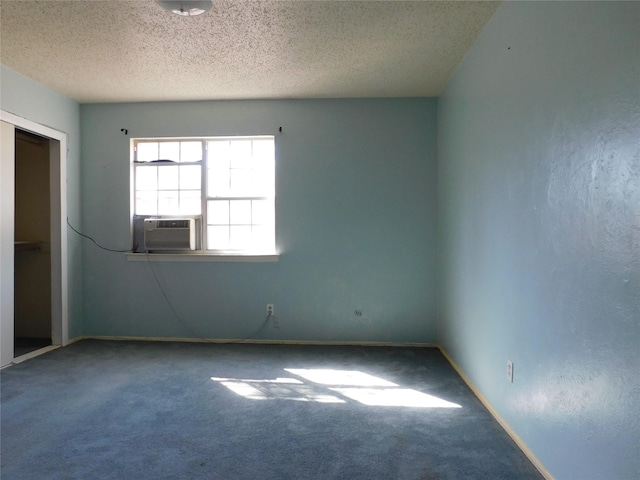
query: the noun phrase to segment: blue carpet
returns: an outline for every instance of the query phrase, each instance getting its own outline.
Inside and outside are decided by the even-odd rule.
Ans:
[[[542,477],[472,393],[436,348],[343,347],[91,341],[85,340],[1,371],[1,480],[88,479],[430,479],[538,479]]]

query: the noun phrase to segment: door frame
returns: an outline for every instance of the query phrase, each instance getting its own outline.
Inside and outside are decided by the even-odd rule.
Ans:
[[[68,255],[67,230],[67,134],[0,109],[0,120],[13,125],[17,129],[33,133],[50,139],[49,146],[50,184],[51,247],[51,312],[52,316],[51,331],[52,345],[65,346],[69,343],[68,326]],[[13,280],[9,286],[3,281],[1,287],[3,291],[2,302],[9,301],[9,305],[2,305],[3,317],[1,321],[2,336],[9,332],[7,325],[10,321],[5,317],[10,314],[12,339],[13,343],[13,316],[14,312],[13,291]],[[15,207],[15,193],[2,191],[2,203],[9,202],[9,209],[13,211]],[[11,239],[14,235],[13,213],[11,216]],[[2,256],[6,255],[10,246],[2,246]],[[2,353],[2,367],[7,363],[7,355]],[[2,223],[9,225],[9,219],[5,218]],[[6,293],[10,286],[11,292],[10,299]],[[13,181],[15,181],[15,173],[13,169]],[[11,244],[11,256],[14,249]],[[7,238],[6,231],[2,238]],[[13,361],[13,351],[11,356]]]

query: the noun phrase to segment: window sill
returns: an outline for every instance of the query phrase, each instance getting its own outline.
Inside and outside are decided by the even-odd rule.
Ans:
[[[229,253],[217,253],[201,251],[196,252],[174,253],[126,253],[127,261],[132,262],[234,262],[257,263],[273,263],[279,261],[279,254],[251,254]]]

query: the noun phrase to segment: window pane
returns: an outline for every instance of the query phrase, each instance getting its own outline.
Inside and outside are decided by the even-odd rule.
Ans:
[[[256,162],[261,163],[272,163],[274,156],[274,141],[271,139],[266,139],[262,140],[253,140],[253,157]]]
[[[229,249],[229,227],[225,226],[207,226],[207,248],[217,250],[225,250]]]
[[[153,215],[205,215],[207,240],[204,248],[216,250],[237,250],[272,251],[275,247],[275,211],[273,198],[275,191],[275,143],[273,137],[256,139],[238,137],[234,138],[176,140],[136,141],[136,160],[145,164],[135,164],[135,213]],[[202,167],[206,168],[206,192],[202,191]],[[168,160],[175,163],[150,163],[158,160]]]
[[[228,163],[230,156],[230,142],[227,140],[223,140],[219,141],[209,141],[207,146],[208,150],[208,158],[210,162],[221,163],[226,162],[225,166],[228,167]]]
[[[220,201],[207,201],[207,223],[211,225],[217,224],[218,225],[227,225],[229,222],[229,201],[225,200]]]
[[[212,168],[208,170],[207,187],[207,195],[211,197],[222,196],[229,196],[229,186],[230,180],[229,176],[230,172],[227,168]]]
[[[158,215],[157,206],[157,195],[155,191],[137,191],[136,194],[135,213],[139,215]]]
[[[235,225],[251,225],[251,200],[238,200],[236,201],[230,201],[230,224]]]
[[[274,228],[271,226],[253,226],[252,231],[252,248],[257,251],[273,251],[275,248],[275,241]]]
[[[251,140],[236,140],[231,143],[231,168],[248,168],[250,164],[252,152],[252,144]]]
[[[253,171],[254,181],[254,185],[256,189],[255,195],[264,196],[273,196],[275,191],[275,175],[273,163],[271,165],[263,164],[258,165],[256,169]]]
[[[230,226],[230,238],[229,249],[247,249],[251,247],[252,232],[250,226]]]
[[[163,215],[177,215],[180,213],[179,204],[179,192],[176,190],[172,191],[158,191],[158,214]]]
[[[171,190],[178,189],[179,185],[179,166],[160,166],[158,173],[158,190]]]
[[[180,214],[191,215],[199,215],[201,212],[201,197],[200,190],[182,190],[179,195],[180,197]]]
[[[251,195],[254,196],[258,196],[269,197],[273,196],[274,189],[273,186],[273,177],[266,172],[262,170],[255,170],[252,172]]]
[[[136,186],[136,190],[157,190],[157,166],[136,166],[135,177]]]
[[[160,150],[159,157],[160,160],[169,160],[179,162],[180,158],[180,146],[179,142],[161,142],[159,150]]]
[[[184,166],[180,166],[179,169],[180,174],[179,181],[180,189],[200,190],[201,186],[201,167],[197,165],[192,166],[186,165]]]
[[[274,204],[273,200],[253,200],[252,203],[252,223],[254,224],[265,225],[272,224],[274,220]]]
[[[181,153],[180,158],[181,162],[195,162],[202,161],[203,156],[202,153],[202,142],[181,142],[180,147]]]
[[[231,196],[247,196],[251,195],[252,179],[250,170],[240,170],[235,169],[230,170],[230,174]]]
[[[153,161],[158,159],[158,142],[145,142],[143,143],[137,143],[136,149],[137,151],[136,160],[139,162],[148,162]]]

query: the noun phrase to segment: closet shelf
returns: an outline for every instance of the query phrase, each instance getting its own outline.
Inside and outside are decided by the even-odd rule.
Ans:
[[[46,245],[46,242],[28,241],[15,241],[14,244],[15,248],[15,252],[38,252],[43,250]]]

